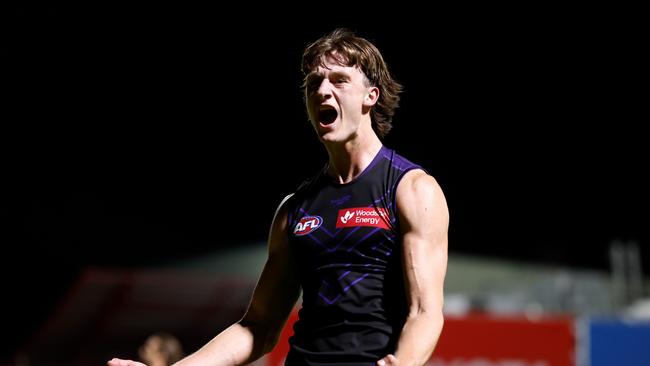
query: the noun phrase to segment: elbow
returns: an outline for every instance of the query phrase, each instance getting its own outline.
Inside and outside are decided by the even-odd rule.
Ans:
[[[279,341],[281,330],[276,327],[266,324],[248,322],[244,320],[238,322],[249,331],[253,339],[253,358],[256,359],[272,351],[275,346]]]
[[[444,318],[442,310],[435,307],[417,306],[412,307],[408,315],[407,320],[422,321],[426,322],[435,329],[441,331],[444,324]]]
[[[415,302],[410,305],[408,317],[410,318],[429,317],[442,317],[442,307],[434,304],[429,303],[425,302]]]
[[[440,324],[440,327],[442,327],[444,323],[444,315],[442,309],[435,311],[433,315],[436,321],[436,322]]]
[[[264,355],[272,351],[275,346],[277,345],[279,338],[279,332],[271,332],[265,337],[261,351],[262,355]]]
[[[437,332],[438,336],[441,333],[444,326],[444,316],[442,311],[439,311],[433,316],[433,320],[432,320],[434,328]]]

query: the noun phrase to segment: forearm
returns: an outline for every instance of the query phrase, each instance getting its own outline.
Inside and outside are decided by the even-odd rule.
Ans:
[[[235,323],[215,337],[193,354],[174,364],[174,366],[229,366],[246,364],[255,360],[263,355],[266,347],[264,337],[258,334],[256,335],[252,327],[243,325],[240,323]]]
[[[399,338],[395,356],[399,361],[400,366],[420,366],[425,364],[429,359],[435,348],[442,330],[444,320],[441,312],[422,312],[408,317]]]

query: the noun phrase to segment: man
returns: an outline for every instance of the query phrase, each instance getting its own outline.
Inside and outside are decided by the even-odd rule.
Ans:
[[[168,366],[181,359],[183,355],[182,345],[176,337],[166,332],[156,332],[148,337],[140,348],[138,353],[141,359],[146,362],[150,366]]]
[[[345,30],[339,29],[308,46],[303,55],[304,89],[306,106],[310,121],[329,155],[329,161],[315,177],[307,181],[281,203],[272,222],[268,243],[268,258],[247,311],[242,319],[219,334],[199,350],[176,364],[180,366],[245,364],[260,357],[273,348],[286,321],[302,289],[303,301],[286,361],[286,365],[423,365],[431,356],[442,330],[443,285],[447,262],[448,211],[443,192],[435,180],[422,169],[384,146],[381,140],[389,131],[402,86],[392,79],[380,53],[373,44]],[[136,362],[113,359],[108,365],[142,365]]]

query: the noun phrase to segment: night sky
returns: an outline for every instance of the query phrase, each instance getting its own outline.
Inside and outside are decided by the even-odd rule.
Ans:
[[[609,269],[607,246],[615,239],[640,243],[646,274],[650,269],[648,223],[647,134],[640,132],[648,119],[641,70],[640,24],[622,14],[601,11],[596,18],[584,13],[482,17],[476,13],[437,14],[430,19],[406,15],[324,18],[261,15],[222,12],[213,8],[106,8],[96,5],[73,7],[34,5],[14,7],[2,14],[5,89],[9,95],[3,119],[3,192],[1,196],[3,273],[5,300],[4,324],[16,328],[16,341],[31,331],[29,326],[45,315],[82,268],[89,266],[133,267],[154,265],[235,245],[264,240],[276,205],[325,162],[326,155],[307,121],[300,90],[300,56],[304,45],[338,26],[345,26],[376,43],[405,91],[386,145],[429,170],[444,188],[451,212],[450,252],[582,268]]]

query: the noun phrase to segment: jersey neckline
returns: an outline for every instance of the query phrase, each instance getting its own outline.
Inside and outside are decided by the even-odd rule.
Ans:
[[[345,183],[341,183],[337,181],[334,177],[330,176],[327,171],[329,166],[329,160],[325,165],[323,169],[323,173],[324,177],[330,184],[341,187],[352,185],[358,181],[378,163],[380,159],[384,154],[387,149],[382,143],[380,150],[378,151],[373,159],[363,171],[349,182]]]

